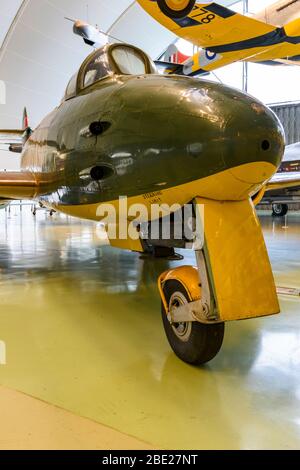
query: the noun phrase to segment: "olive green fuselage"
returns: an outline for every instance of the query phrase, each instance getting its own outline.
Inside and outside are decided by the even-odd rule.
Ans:
[[[282,130],[279,123],[271,111],[253,98],[222,85],[196,79],[175,76],[167,77],[159,75],[127,76],[112,75],[81,91],[74,97],[61,103],[36,129],[26,144],[22,159],[22,169],[33,172],[44,181],[39,197],[50,205],[67,206],[94,204],[114,200],[121,196],[133,196],[150,193],[182,185],[251,163],[266,162],[273,164],[275,172],[281,161],[284,146]],[[98,137],[89,131],[90,124],[96,122],[106,123],[104,130]],[[103,171],[102,178],[96,180],[91,177],[91,169],[96,167]],[[196,195],[201,195],[201,183]]]

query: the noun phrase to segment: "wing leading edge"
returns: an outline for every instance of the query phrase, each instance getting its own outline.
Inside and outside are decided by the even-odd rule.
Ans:
[[[278,60],[287,65],[295,65],[297,56],[300,52],[300,20],[294,21],[282,27],[277,27],[263,22],[251,17],[242,15],[216,3],[196,3],[194,8],[187,17],[179,19],[170,18],[163,14],[158,5],[156,0],[138,0],[139,4],[157,21],[176,35],[191,42],[195,45],[203,49],[193,57],[192,73],[196,73],[200,69],[204,72],[209,72],[229,64],[239,61],[245,61],[267,63]]]
[[[284,169],[287,165],[290,168],[294,167],[298,167],[298,163],[300,160],[300,142],[287,146],[285,152],[282,164],[283,171],[276,173],[273,177],[267,184],[266,191],[278,190],[279,189],[291,188],[300,186],[300,171],[288,171]]]
[[[235,12],[216,3],[196,3],[194,8],[190,14],[185,18],[181,19],[171,19],[162,13],[156,1],[150,0],[138,0],[138,3],[157,21],[175,34],[187,40],[200,47],[206,48],[210,48],[222,45],[229,45],[251,40],[265,36],[271,41],[279,28]]]
[[[267,183],[266,187],[266,191],[278,190],[279,189],[291,188],[300,186],[300,172],[290,172],[284,173],[278,173]]]
[[[38,193],[39,186],[37,181],[33,174],[29,172],[0,172],[0,198],[5,199],[32,199],[36,197]]]
[[[25,130],[0,130],[0,150],[5,150],[5,151],[9,150],[10,152],[17,153],[21,153],[23,148]]]

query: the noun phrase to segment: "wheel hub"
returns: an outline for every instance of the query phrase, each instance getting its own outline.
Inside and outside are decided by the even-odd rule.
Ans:
[[[188,341],[190,337],[192,329],[192,322],[183,322],[179,323],[172,323],[172,328],[174,332],[179,339],[184,342]],[[180,292],[176,292],[170,297],[169,310],[171,312],[176,308],[188,303],[188,301],[184,295]]]
[[[275,204],[273,207],[274,211],[276,214],[280,214],[282,210],[282,205],[280,204]]]

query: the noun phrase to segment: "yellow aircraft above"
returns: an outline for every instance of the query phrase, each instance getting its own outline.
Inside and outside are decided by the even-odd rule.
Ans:
[[[138,0],[139,4],[156,20],[175,34],[201,48],[196,54],[185,62],[183,69],[185,75],[196,75],[214,70],[238,61],[244,61],[274,65],[282,64],[299,65],[300,57],[300,0],[282,0],[265,9],[255,17],[245,16],[213,2],[209,3],[199,3],[194,0]]]

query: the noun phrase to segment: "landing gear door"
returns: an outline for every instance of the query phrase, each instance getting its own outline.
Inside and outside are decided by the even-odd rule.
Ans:
[[[222,202],[197,198],[196,203],[197,219],[199,217],[204,228],[204,238],[203,251],[207,270],[220,321],[239,320],[277,314],[280,310],[272,271],[261,227],[256,214],[252,201],[248,200],[233,202]]]

